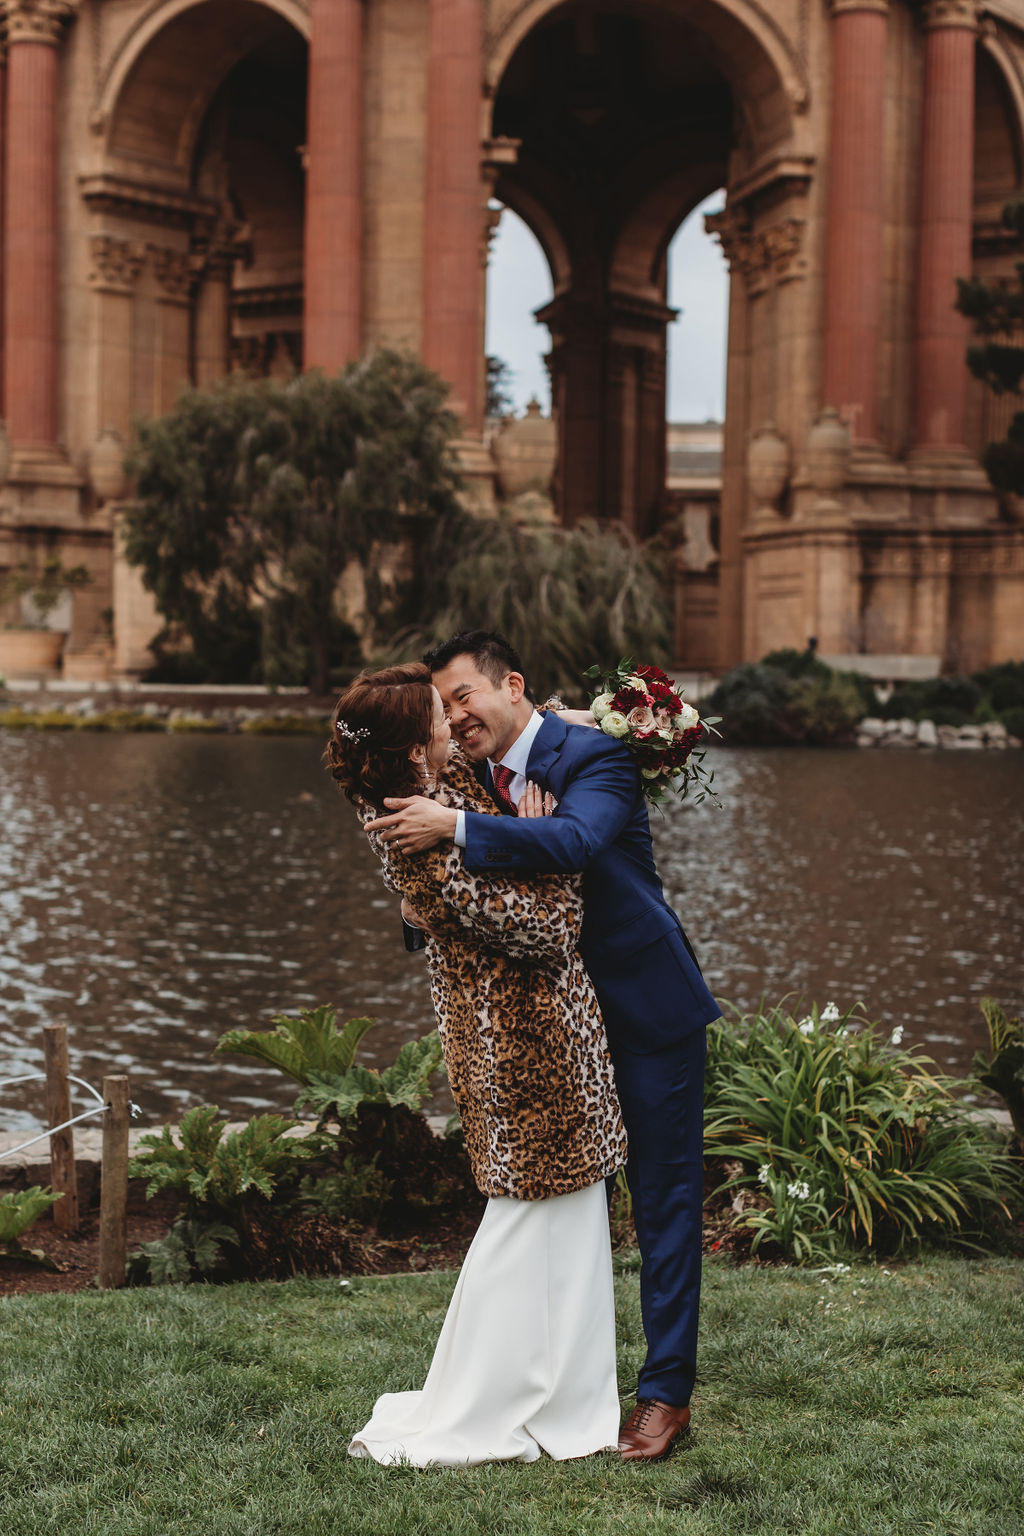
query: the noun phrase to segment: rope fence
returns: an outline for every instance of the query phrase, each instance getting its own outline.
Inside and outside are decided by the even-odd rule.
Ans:
[[[64,1196],[50,1209],[55,1228],[68,1234],[76,1233],[80,1225],[78,1186],[72,1127],[89,1119],[102,1117],[102,1140],[100,1186],[100,1245],[98,1283],[101,1289],[123,1286],[126,1274],[127,1236],[127,1203],[130,1120],[141,1112],[130,1100],[128,1076],[122,1074],[104,1077],[101,1091],[70,1072],[66,1025],[52,1024],[43,1026],[45,1072],[24,1073],[0,1081],[0,1089],[33,1081],[46,1082],[47,1129],[0,1153],[0,1162],[48,1138],[50,1144],[51,1188]],[[88,1092],[95,1102],[79,1114],[71,1114],[71,1084]]]

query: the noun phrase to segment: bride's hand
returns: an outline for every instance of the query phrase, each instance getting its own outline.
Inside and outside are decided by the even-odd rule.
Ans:
[[[517,812],[520,817],[535,818],[553,814],[558,803],[550,792],[542,792],[538,784],[530,782],[517,804]]]

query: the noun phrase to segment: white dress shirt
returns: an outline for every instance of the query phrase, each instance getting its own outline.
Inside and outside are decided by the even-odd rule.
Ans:
[[[528,784],[526,771],[533,743],[545,717],[535,709],[529,721],[502,759],[502,765],[513,772],[509,785],[509,791],[513,805],[517,805]],[[460,810],[457,814],[457,822],[454,838],[456,846],[465,848],[465,812]],[[496,764],[488,757],[487,762],[492,774]]]

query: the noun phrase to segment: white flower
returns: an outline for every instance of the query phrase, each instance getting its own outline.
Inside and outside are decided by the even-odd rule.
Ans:
[[[897,1026],[892,1032],[890,1039],[891,1044],[898,1047],[901,1043],[904,1035],[904,1026]]]
[[[600,722],[610,711],[614,694],[605,691],[594,698],[591,705],[591,710],[596,720]]]
[[[626,717],[629,727],[633,730],[650,730],[654,728],[655,722],[652,710],[647,706],[637,706],[630,710]]]
[[[810,1196],[809,1184],[805,1181],[795,1181],[787,1184],[787,1194],[790,1198],[800,1200],[807,1200]]]
[[[833,1023],[838,1021],[840,1017],[840,1012],[837,1005],[834,1002],[830,1001],[820,1015],[822,1023]]]
[[[763,1164],[759,1167],[758,1174],[758,1183],[765,1186],[771,1182],[772,1174],[770,1165]]]
[[[698,711],[684,701],[675,717],[674,722],[677,728],[682,731],[690,729],[697,725],[700,719]]]
[[[648,781],[653,781],[662,777],[663,770],[659,768],[642,768],[641,773],[642,777]]]
[[[636,689],[646,694],[647,690],[647,684],[644,679],[637,674],[633,674],[627,677],[623,686]]]
[[[815,1022],[811,1016],[807,1016],[799,1022],[797,1027],[800,1033],[805,1036],[813,1034],[815,1030]]]
[[[629,725],[625,715],[615,710],[609,710],[600,721],[600,728],[607,734],[617,739],[626,736],[629,731]]]

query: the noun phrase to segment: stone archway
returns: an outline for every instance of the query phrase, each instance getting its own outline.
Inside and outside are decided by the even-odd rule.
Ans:
[[[721,654],[739,654],[746,443],[752,426],[772,417],[797,442],[809,418],[816,381],[795,355],[794,299],[785,284],[804,275],[803,248],[813,158],[807,150],[809,89],[801,64],[764,7],[741,0],[653,0],[627,5],[618,0],[537,0],[519,8],[495,36],[488,64],[493,142],[517,146],[498,168],[494,195],[521,213],[547,248],[563,253],[552,302],[539,315],[551,329],[552,398],[559,434],[558,511],[567,524],[588,517],[620,520],[642,537],[658,529],[665,511],[665,332],[674,313],[666,303],[666,249],[680,223],[712,190],[727,187],[727,213],[715,224],[734,274],[721,525]]]
[[[266,372],[301,367],[302,309],[303,185],[301,150],[305,135],[307,47],[300,8],[288,0],[169,0],[146,11],[110,60],[100,82],[91,121],[98,140],[93,170],[80,180],[90,217],[89,239],[97,357],[96,430],[128,431],[132,418],[166,411],[183,383],[208,383],[238,365]]]

